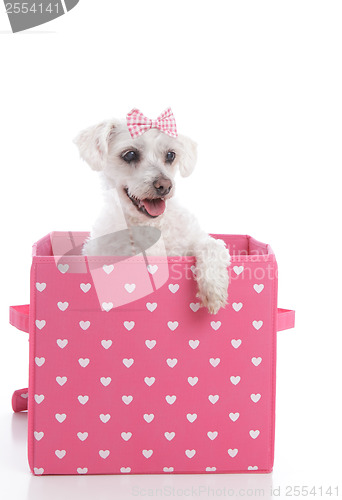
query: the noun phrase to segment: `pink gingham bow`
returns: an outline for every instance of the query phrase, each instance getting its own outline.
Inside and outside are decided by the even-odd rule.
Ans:
[[[127,114],[126,118],[127,122],[127,126],[131,135],[133,139],[143,134],[152,128],[155,128],[172,137],[177,137],[177,131],[176,122],[173,114],[171,108],[166,109],[155,121],[144,116],[139,109],[134,108]]]

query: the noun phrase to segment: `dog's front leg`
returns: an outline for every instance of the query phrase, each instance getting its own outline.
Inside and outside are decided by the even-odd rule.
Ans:
[[[196,265],[196,279],[198,286],[198,292],[197,297],[200,298],[202,305],[207,308],[210,313],[215,314],[226,305],[228,298],[228,286],[229,282],[228,271],[228,267],[230,264],[230,254],[223,241],[208,236],[197,243],[195,247]]]

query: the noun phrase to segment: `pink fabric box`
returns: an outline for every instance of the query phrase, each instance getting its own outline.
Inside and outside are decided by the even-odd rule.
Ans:
[[[34,474],[236,473],[271,472],[273,464],[275,413],[276,332],[294,326],[294,312],[277,308],[277,264],[270,246],[259,242],[249,236],[215,234],[227,243],[231,254],[229,304],[214,317],[199,306],[193,276],[195,261],[194,257],[149,258],[145,256],[123,259],[112,257],[85,257],[80,254],[81,245],[89,233],[56,232],[44,237],[33,246],[30,305],[10,307],[10,323],[30,334],[30,367],[29,388],[13,393],[13,411],[28,410],[28,451],[30,468]]]

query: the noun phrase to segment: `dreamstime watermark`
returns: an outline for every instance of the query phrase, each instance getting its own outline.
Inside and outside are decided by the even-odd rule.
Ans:
[[[135,497],[146,497],[155,498],[172,497],[177,498],[190,497],[201,498],[199,497],[212,498],[224,497],[247,498],[264,498],[268,499],[273,498],[286,497],[331,498],[339,496],[339,485],[328,485],[324,486],[320,484],[318,485],[289,485],[273,486],[269,488],[244,488],[214,487],[203,485],[181,488],[179,487],[165,486],[161,488],[142,488],[138,486],[131,487],[131,495]]]
[[[75,7],[79,2],[79,0],[39,0],[9,1],[4,0],[5,9],[8,16],[13,33],[15,33],[29,29],[49,22],[65,14]]]
[[[248,265],[239,265],[231,264],[230,269],[230,283],[237,280],[253,280],[257,282],[268,280],[274,280],[278,278],[278,269],[271,263],[267,263],[267,265],[252,266]],[[188,280],[195,278],[198,279],[204,278],[205,279],[210,279],[213,272],[210,268],[206,269],[196,268],[195,261],[191,263],[186,262],[180,257],[177,263],[177,258],[173,258],[169,265],[170,269],[170,279],[174,281],[182,280],[184,278]]]
[[[226,264],[224,252],[218,252],[213,262],[205,266],[197,265],[195,256],[191,256],[191,252],[184,252],[187,256],[168,256],[164,244],[161,231],[151,226],[132,226],[115,232],[106,234],[91,239],[92,251],[95,255],[88,256],[83,254],[85,233],[51,233],[51,248],[57,268],[62,274],[83,274],[88,275],[87,282],[82,282],[80,286],[85,294],[92,287],[94,288],[102,310],[108,312],[114,308],[129,304],[147,296],[154,292],[170,281],[169,288],[172,293],[176,293],[179,287],[178,283],[184,280],[199,281],[217,280],[217,266],[222,267],[222,263]],[[234,248],[232,261],[229,267],[230,283],[239,280],[253,281],[255,290],[259,293],[263,290],[265,281],[273,281],[277,279],[277,267],[273,259],[266,255],[254,252],[246,254],[242,248],[242,257],[238,248]],[[108,248],[108,255],[100,256],[96,254],[96,249]],[[90,274],[92,283],[88,283]]]
[[[107,248],[109,256],[83,255],[84,241],[84,233],[51,233],[51,246],[57,269],[63,274],[83,274],[91,276],[92,283],[82,281],[80,285],[85,294],[93,285],[102,310],[108,312],[114,308],[134,302],[151,294],[170,281],[169,288],[172,293],[176,293],[179,287],[178,283],[184,280],[199,281],[217,280],[217,267],[222,268],[222,262],[226,266],[225,255],[219,251],[210,265],[202,266],[197,265],[195,256],[168,256],[164,244],[161,231],[150,226],[132,226],[125,229],[93,238],[90,242],[93,250]],[[238,249],[234,249],[234,258],[229,267],[230,283],[239,280],[253,281],[256,292],[260,293],[264,288],[264,281],[273,281],[277,279],[277,267],[273,259],[268,259],[264,254],[243,255],[241,259],[235,255],[240,255]]]
[[[137,497],[150,497],[154,498],[173,497],[179,498],[188,497],[204,497],[208,498],[227,497],[239,497],[262,498],[267,494],[263,488],[241,488],[237,489],[224,487],[218,488],[202,485],[196,486],[182,488],[169,486],[165,486],[161,488],[141,488],[137,486],[132,487],[131,495]]]

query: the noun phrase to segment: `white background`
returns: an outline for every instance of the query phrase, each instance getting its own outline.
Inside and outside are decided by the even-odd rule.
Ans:
[[[216,498],[232,487],[236,497],[241,489],[264,488],[266,498],[271,498],[270,488],[280,488],[280,498],[286,498],[286,486],[341,487],[341,245],[342,19],[341,1],[311,1],[147,0],[80,0],[80,4],[65,16],[27,32],[12,34],[4,9],[0,9],[0,77],[1,249],[0,466],[2,499],[134,498],[133,485],[142,493],[168,486],[175,488],[173,498],[201,493],[200,498]],[[80,161],[72,140],[79,130],[105,118],[122,117],[135,105],[153,119],[169,105],[174,111],[179,131],[194,138],[200,147],[197,171],[189,179],[178,179],[178,197],[197,215],[208,232],[246,233],[271,244],[279,262],[279,306],[296,309],[296,329],[278,333],[277,413],[275,466],[272,475],[31,477],[26,458],[26,414],[12,415],[10,401],[13,390],[28,386],[28,337],[8,325],[8,306],[29,302],[29,273],[32,243],[52,230],[89,230],[101,204],[96,174]]]

